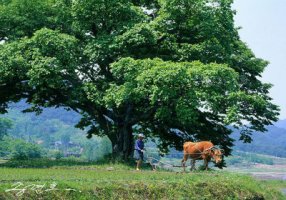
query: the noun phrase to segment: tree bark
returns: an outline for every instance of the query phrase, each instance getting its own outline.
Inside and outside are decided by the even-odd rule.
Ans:
[[[132,126],[125,124],[118,126],[116,134],[116,137],[111,140],[112,141],[113,155],[116,158],[122,159],[126,161],[133,157],[134,147],[134,138],[132,134]]]

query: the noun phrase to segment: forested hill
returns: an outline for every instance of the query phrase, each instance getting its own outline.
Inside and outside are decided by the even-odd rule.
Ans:
[[[80,115],[77,113],[72,111],[68,111],[63,108],[56,108],[58,109],[52,108],[44,108],[42,113],[41,114],[36,116],[34,113],[27,113],[27,115],[33,119],[43,121],[48,120],[52,120],[54,119],[59,120],[65,123],[65,124],[74,125],[80,120]],[[28,108],[28,105],[23,101],[20,102],[16,104],[10,104],[10,111],[17,111],[19,112]]]
[[[64,108],[45,108],[41,114],[37,115],[34,113],[22,113],[21,111],[26,109],[29,107],[23,102],[15,104],[11,104],[7,114],[0,116],[0,119],[3,118],[8,120],[12,125],[8,131],[8,136],[4,139],[0,145],[0,157],[10,158],[13,155],[7,152],[13,152],[17,151],[19,146],[23,145],[28,147],[31,143],[41,147],[42,156],[52,157],[73,156],[79,157],[85,160],[98,160],[110,152],[111,148],[109,140],[105,137],[94,137],[88,141],[85,131],[78,129],[74,127],[80,119],[80,115],[74,112],[65,110]]]
[[[252,143],[248,144],[245,144],[240,141],[235,142],[235,149],[237,150],[251,152],[262,154],[266,154],[281,157],[286,157],[286,144],[285,146],[286,140],[286,120],[280,120],[273,126],[269,126],[268,128],[268,132],[264,133],[261,133],[255,132],[252,137],[253,139]],[[239,136],[238,132],[236,132],[232,135],[235,139],[239,138]]]
[[[85,133],[73,127],[80,119],[80,115],[76,113],[71,111],[67,111],[63,108],[53,109],[50,108],[46,109],[45,108],[43,113],[37,116],[33,113],[21,114],[20,111],[27,108],[27,105],[23,102],[11,105],[10,113],[2,117],[7,117],[11,119],[14,123],[12,131],[13,135],[20,138],[26,139],[31,136],[35,141],[40,139],[47,142],[52,142],[48,140],[59,140],[63,137],[69,135],[74,142],[80,138],[81,142],[85,140]],[[253,135],[253,142],[249,144],[242,143],[241,141],[238,141],[239,136],[239,132],[234,132],[233,136],[236,140],[234,149],[241,151],[252,152],[261,154],[265,154],[282,157],[286,157],[286,120],[280,120],[273,126],[268,126],[268,133],[261,133],[255,132]],[[51,138],[51,136],[55,136],[55,138]]]

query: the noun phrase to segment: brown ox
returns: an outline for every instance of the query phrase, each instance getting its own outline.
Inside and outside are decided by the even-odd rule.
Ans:
[[[220,163],[222,160],[222,151],[214,146],[212,142],[206,141],[203,141],[199,142],[185,142],[183,146],[184,150],[184,156],[182,160],[182,165],[184,169],[184,173],[185,171],[185,164],[189,157],[191,160],[191,169],[192,171],[195,167],[195,161],[198,160],[204,160],[204,166],[207,171],[208,169],[208,164],[212,157],[214,159],[215,163]]]

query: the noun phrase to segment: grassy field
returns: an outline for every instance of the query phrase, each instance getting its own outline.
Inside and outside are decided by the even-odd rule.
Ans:
[[[162,171],[154,172],[147,169],[139,172],[133,170],[131,166],[120,164],[94,164],[82,163],[78,165],[71,164],[66,161],[57,166],[56,162],[52,165],[39,167],[46,161],[32,161],[34,168],[30,168],[26,162],[22,166],[18,162],[18,166],[29,168],[17,168],[7,167],[9,163],[0,164],[0,200],[13,199],[97,199],[200,199],[251,199],[255,200],[264,199],[286,199],[279,190],[284,186],[278,182],[258,181],[249,176],[227,172],[216,172],[218,171],[186,173],[186,174]]]

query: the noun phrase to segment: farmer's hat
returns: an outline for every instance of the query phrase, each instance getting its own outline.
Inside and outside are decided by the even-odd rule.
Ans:
[[[145,138],[145,136],[141,133],[137,135],[139,136],[137,137]]]

